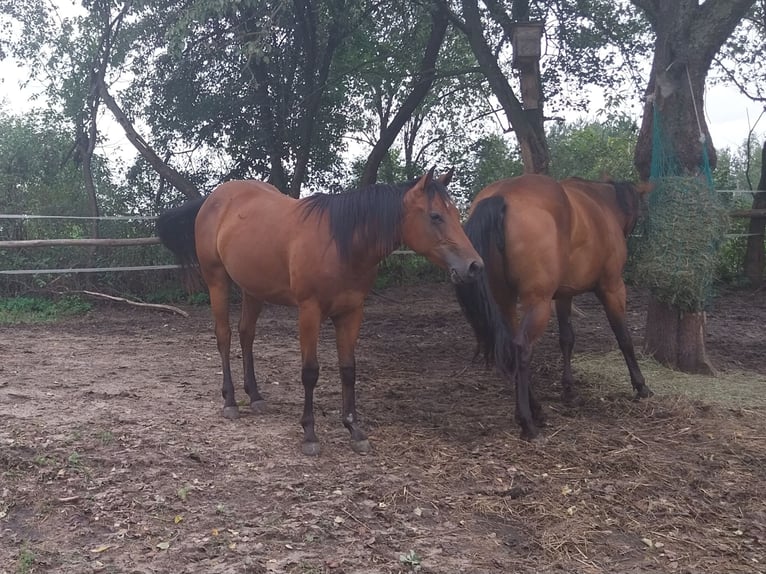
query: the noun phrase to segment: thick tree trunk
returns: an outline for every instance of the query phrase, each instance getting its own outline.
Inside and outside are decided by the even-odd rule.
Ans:
[[[684,313],[669,305],[651,298],[649,302],[644,343],[645,351],[650,354],[658,361],[668,366],[687,372],[714,374],[714,369],[707,356],[705,348],[705,332],[706,316],[704,312],[694,313]]]
[[[643,180],[653,175],[677,175],[694,177],[699,175],[703,154],[703,146],[707,147],[711,168],[715,166],[716,157],[704,116],[703,96],[705,80],[713,58],[755,0],[708,0],[700,5],[697,1],[660,2],[655,0],[633,0],[634,4],[644,11],[655,32],[655,51],[641,129],[635,153],[635,164]],[[705,351],[705,313],[684,313],[652,298],[649,304],[646,329],[645,348],[659,360],[673,367],[690,372],[713,372]],[[659,112],[664,142],[669,143],[677,164],[663,164],[662,174],[652,174],[652,153],[658,152],[652,148],[654,109]]]
[[[743,265],[745,275],[753,286],[762,286],[764,277],[764,263],[765,259],[764,248],[764,233],[766,229],[766,217],[751,217],[749,222],[747,244]],[[754,194],[752,209],[766,209],[766,141],[762,148],[760,178],[757,189],[763,192]]]

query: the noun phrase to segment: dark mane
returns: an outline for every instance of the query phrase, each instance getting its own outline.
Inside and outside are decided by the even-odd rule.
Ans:
[[[635,184],[629,181],[614,181],[610,182],[614,187],[618,205],[628,219],[629,223],[626,232],[626,236],[631,232],[640,214],[640,197],[638,192],[635,187]]]
[[[347,190],[339,194],[315,194],[300,200],[304,220],[313,214],[328,215],[331,236],[336,243],[341,258],[345,263],[351,260],[354,247],[362,246],[383,253],[393,251],[401,242],[401,223],[403,212],[403,198],[407,191],[416,185],[420,178],[396,184],[374,184],[358,189]],[[433,178],[426,190],[430,202],[437,195],[447,201],[449,197],[445,186]]]

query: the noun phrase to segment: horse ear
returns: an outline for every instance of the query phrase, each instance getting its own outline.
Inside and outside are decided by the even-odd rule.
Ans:
[[[424,186],[428,186],[431,182],[433,178],[434,172],[436,168],[435,164],[428,172],[425,177]]]
[[[417,190],[417,192],[423,192],[426,188],[431,182],[433,178],[433,173],[435,169],[434,165],[427,173],[423,175],[411,189],[413,190]]]
[[[453,166],[444,174],[438,178],[437,179],[442,185],[447,186],[451,181],[454,174],[454,166]]]
[[[643,197],[647,195],[655,189],[655,183],[648,181],[641,181],[635,185],[635,187],[640,196]]]

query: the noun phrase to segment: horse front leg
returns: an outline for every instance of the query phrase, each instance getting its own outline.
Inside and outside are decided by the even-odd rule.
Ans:
[[[647,398],[654,394],[646,384],[636,359],[632,340],[625,320],[626,312],[626,287],[620,279],[612,289],[598,289],[596,294],[604,306],[607,317],[625,361],[629,372],[631,383],[636,393],[636,398]]]
[[[299,309],[299,336],[301,349],[302,365],[301,378],[304,389],[304,408],[301,422],[304,432],[304,437],[302,445],[302,452],[309,456],[317,456],[320,452],[320,447],[315,430],[314,405],[313,407],[314,391],[318,380],[319,370],[317,355],[317,349],[321,320],[321,312],[318,306],[314,304],[302,304]]]
[[[352,449],[358,453],[368,453],[370,446],[366,434],[359,428],[355,403],[355,348],[363,316],[363,307],[361,305],[351,311],[332,318],[335,329],[339,368],[342,387],[342,423],[350,432]]]

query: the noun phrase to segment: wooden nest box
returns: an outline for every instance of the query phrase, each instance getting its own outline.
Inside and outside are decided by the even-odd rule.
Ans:
[[[543,22],[535,21],[525,21],[521,22],[513,22],[511,30],[511,38],[513,57],[512,63],[513,67],[523,69],[534,65],[541,58],[541,40],[544,26]]]

